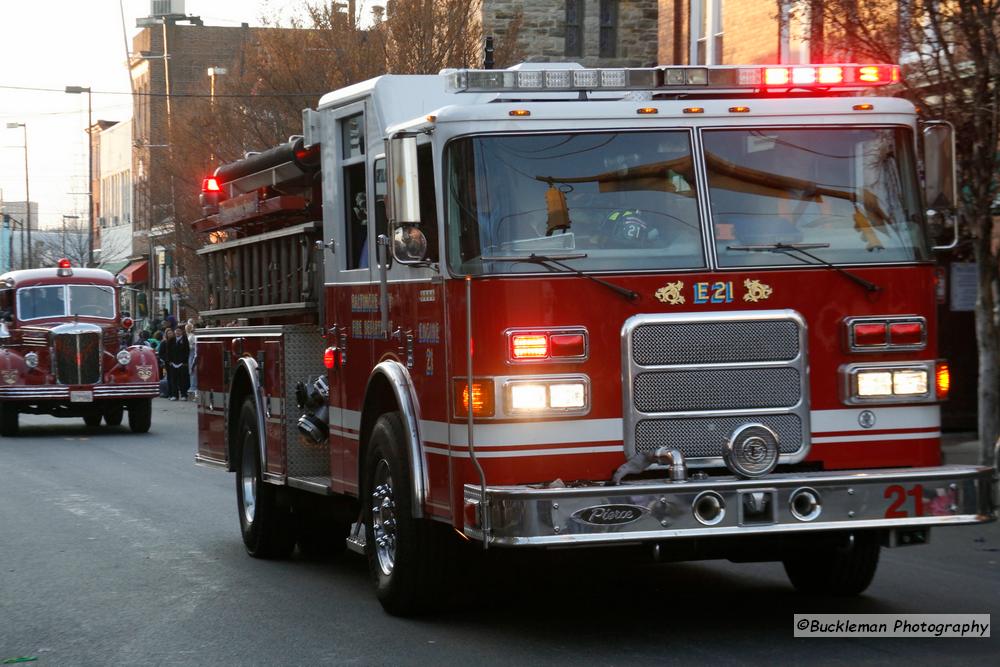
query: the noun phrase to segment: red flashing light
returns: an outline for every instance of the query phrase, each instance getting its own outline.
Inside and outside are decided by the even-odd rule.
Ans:
[[[769,86],[778,85],[786,85],[790,82],[791,78],[788,68],[764,68],[764,84]]]
[[[331,369],[335,367],[337,356],[337,350],[332,347],[328,347],[324,352],[323,361],[324,365],[327,369]]]
[[[126,317],[122,319],[122,327],[126,330],[131,330],[134,323],[130,317]]]
[[[907,346],[921,345],[924,341],[924,325],[920,322],[897,322],[890,324],[889,329],[890,342],[892,345]]]
[[[860,347],[885,346],[886,342],[886,325],[883,321],[878,323],[856,323],[853,327],[853,336],[854,344]]]
[[[203,192],[220,192],[221,188],[220,184],[217,178],[213,177],[208,177],[203,180]]]
[[[557,358],[562,358],[583,357],[586,353],[586,337],[582,334],[554,334],[550,337],[551,353],[552,357]]]
[[[548,336],[544,334],[515,334],[511,336],[511,358],[515,360],[536,359],[543,359],[549,356]]]
[[[58,261],[58,269],[67,269],[71,268],[71,264],[70,260],[66,258],[63,258]]]

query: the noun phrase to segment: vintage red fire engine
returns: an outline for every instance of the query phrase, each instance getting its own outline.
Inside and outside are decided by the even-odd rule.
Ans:
[[[151,428],[151,399],[158,395],[158,366],[155,353],[150,348],[127,345],[124,340],[133,322],[119,311],[118,281],[106,270],[72,267],[69,260],[62,259],[57,267],[11,271],[0,276],[0,435],[10,437],[18,435],[20,413],[47,414],[59,417],[82,417],[88,426],[98,426],[103,419],[108,425],[120,425],[126,410],[132,432],[145,433]]]
[[[946,214],[955,197],[952,134],[945,123],[920,123],[911,103],[871,92],[898,80],[899,68],[887,65],[588,69],[573,65],[523,65],[511,69],[446,71],[437,76],[385,76],[330,93],[304,115],[303,137],[220,168],[204,185],[202,231],[211,309],[205,316],[230,324],[198,332],[199,432],[197,462],[234,471],[242,536],[250,555],[271,558],[340,541],[366,554],[379,599],[390,613],[409,613],[437,598],[459,538],[502,549],[648,544],[657,559],[781,560],[796,589],[847,594],[864,591],[875,574],[880,548],[927,542],[930,527],[993,521],[992,468],[941,464],[939,408],[950,382],[947,364],[937,358],[933,258],[927,231],[927,202]],[[925,186],[918,179],[918,153],[922,154]]]

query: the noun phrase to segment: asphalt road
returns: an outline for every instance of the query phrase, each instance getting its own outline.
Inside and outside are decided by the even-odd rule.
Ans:
[[[152,433],[135,437],[124,427],[88,430],[81,421],[22,415],[22,437],[0,439],[0,660],[34,656],[36,665],[233,664],[537,664],[792,663],[848,664],[893,662],[951,664],[979,659],[995,663],[1000,631],[990,639],[793,639],[792,613],[989,613],[1000,619],[1000,528],[997,524],[935,531],[929,546],[885,551],[876,581],[863,597],[849,600],[810,598],[793,593],[780,565],[721,562],[657,565],[625,560],[607,552],[590,557],[501,557],[490,561],[459,607],[416,621],[385,616],[371,592],[363,559],[350,553],[330,561],[259,561],[247,557],[239,537],[232,475],[193,465],[195,417],[193,404],[155,401]]]

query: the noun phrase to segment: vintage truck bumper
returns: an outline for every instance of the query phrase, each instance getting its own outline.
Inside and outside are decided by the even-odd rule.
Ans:
[[[652,481],[627,482],[617,486],[593,486],[550,488],[527,486],[487,486],[485,498],[479,485],[464,486],[464,532],[470,537],[503,546],[561,546],[647,542],[696,537],[807,533],[815,531],[870,529],[899,529],[984,523],[996,520],[997,489],[994,468],[951,465],[941,467],[777,474],[754,480],[725,477],[690,479],[684,482]]]
[[[111,399],[154,398],[159,395],[159,384],[154,382],[144,383],[102,384],[89,386],[43,385],[26,385],[0,386],[0,400],[40,401],[45,400],[76,402],[83,403]]]

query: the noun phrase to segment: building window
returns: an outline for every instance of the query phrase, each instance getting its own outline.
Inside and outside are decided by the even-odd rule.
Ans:
[[[565,35],[565,56],[583,56],[583,34],[584,12],[584,0],[566,0]]]
[[[599,55],[603,58],[614,58],[617,54],[618,0],[600,0],[600,7]]]
[[[690,27],[691,42],[689,58],[692,64],[705,65],[711,65],[722,64],[723,60],[723,0],[693,0],[691,4]]]

